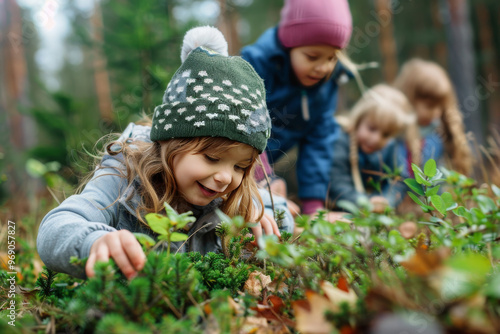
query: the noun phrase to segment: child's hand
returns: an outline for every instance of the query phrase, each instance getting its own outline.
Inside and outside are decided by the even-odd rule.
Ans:
[[[287,205],[293,217],[295,217],[299,214],[301,213],[300,207],[294,202],[288,199],[287,198],[287,187],[285,181],[281,179],[277,179],[272,182],[270,186],[271,190],[272,193],[282,197],[286,199],[287,203]]]
[[[144,266],[146,258],[140,244],[132,233],[127,230],[120,230],[118,231],[108,233],[95,241],[91,248],[88,260],[86,264],[86,273],[88,277],[92,277],[95,275],[94,266],[97,261],[107,262],[110,257],[113,258],[117,265],[128,279],[135,277],[138,271],[140,271]]]
[[[294,202],[288,199],[287,200],[287,205],[291,213],[294,218],[301,213],[300,207]]]
[[[281,237],[281,235],[277,224],[273,217],[267,213],[264,212],[264,214],[260,222],[260,225],[256,226],[257,227],[252,227],[252,230],[255,237],[256,241],[262,236],[262,230],[264,230],[265,234],[268,235],[274,234],[278,236],[279,237]]]
[[[334,223],[338,221],[346,223],[351,223],[352,221],[344,217],[344,215],[347,213],[343,212],[329,211],[326,216],[326,220],[331,223]]]
[[[385,210],[389,205],[388,201],[385,197],[381,196],[374,196],[370,198],[370,201],[373,206],[372,212],[377,213],[383,213]]]

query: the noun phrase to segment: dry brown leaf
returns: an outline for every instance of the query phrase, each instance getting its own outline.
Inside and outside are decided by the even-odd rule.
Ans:
[[[347,279],[345,277],[341,276],[338,281],[337,284],[337,288],[338,288],[343,291],[348,292],[349,292],[349,289]]]
[[[286,293],[288,290],[288,285],[283,282],[284,281],[280,282],[279,286],[276,285],[278,284],[274,281],[267,286],[268,291],[273,292]]]
[[[309,309],[303,307],[304,303],[302,302],[294,302],[292,305],[295,313],[296,323],[296,329],[302,333],[315,333],[319,334],[324,333],[331,333],[335,327],[330,322],[325,319],[325,312],[329,311],[334,312],[338,312],[339,308],[325,297],[316,293],[311,291],[307,291],[306,295],[309,306]]]
[[[244,313],[244,310],[242,306],[235,301],[232,297],[228,297],[228,303],[231,308],[236,315],[240,315]]]
[[[432,252],[428,252],[419,246],[416,250],[416,254],[406,261],[402,261],[401,264],[404,267],[410,272],[419,276],[427,276],[441,268],[445,259],[450,255],[450,249],[442,248]]]
[[[270,276],[264,274],[258,271],[253,271],[249,276],[249,277],[245,283],[244,287],[244,291],[245,291],[255,297],[257,297],[261,296],[262,290],[266,288],[271,282],[271,280]]]
[[[204,309],[205,314],[209,316],[210,315],[213,313],[212,310],[211,306],[208,303],[203,306],[203,311]]]
[[[252,334],[268,333],[267,331],[268,327],[268,323],[266,319],[261,317],[246,317],[243,324],[239,332],[241,334],[253,333]]]
[[[331,302],[333,304],[340,310],[339,306],[342,302],[346,302],[351,308],[354,308],[357,300],[357,296],[352,289],[348,292],[335,287],[331,283],[327,281],[323,281],[320,285],[323,291]]]
[[[14,266],[14,270],[11,269],[8,263],[9,259],[10,261],[8,254],[5,252],[0,252],[0,265],[1,269],[5,270],[9,272],[15,272],[17,273],[17,277],[19,281],[23,279],[23,275],[20,273],[20,269],[18,265]]]
[[[285,324],[277,322],[273,322],[269,323],[265,318],[249,317],[245,319],[245,321],[238,334],[281,334],[290,333],[290,331]]]
[[[268,304],[275,312],[280,313],[282,308],[286,305],[284,304],[283,300],[280,297],[272,295],[270,296],[268,296],[267,301]]]

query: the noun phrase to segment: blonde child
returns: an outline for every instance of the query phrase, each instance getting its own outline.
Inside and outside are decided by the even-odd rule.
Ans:
[[[140,232],[157,236],[145,223],[144,215],[148,213],[164,213],[164,201],[180,212],[192,211],[197,220],[185,228],[190,237],[186,245],[174,244],[174,250],[208,252],[220,249],[220,241],[215,234],[215,227],[220,220],[214,211],[219,208],[229,216],[242,215],[246,221],[262,223],[252,230],[257,237],[261,236],[263,227],[267,234],[280,234],[276,224],[264,210],[262,200],[252,175],[258,155],[263,151],[270,133],[270,121],[265,101],[265,90],[262,80],[248,63],[239,57],[227,57],[227,45],[221,33],[215,28],[204,27],[193,29],[187,33],[183,44],[182,57],[183,63],[174,75],[166,90],[162,104],[155,108],[151,126],[130,124],[119,140],[108,145],[105,154],[91,179],[80,194],[71,196],[48,214],[41,223],[37,240],[39,255],[48,268],[80,277],[93,276],[95,262],[113,258],[124,274],[130,279],[144,266],[145,256],[140,245],[131,232]],[[88,257],[85,273],[68,263],[71,256]]]
[[[457,99],[451,82],[445,70],[436,63],[419,59],[413,59],[405,63],[395,81],[394,86],[403,92],[407,97],[414,109],[417,117],[418,129],[416,136],[400,144],[399,153],[401,160],[406,162],[406,173],[411,176],[411,161],[422,165],[430,158],[437,160],[444,156],[448,156],[452,168],[464,174],[470,174],[472,167],[471,153],[465,134],[462,115],[458,107]],[[408,158],[408,146],[419,147],[422,154],[413,160]]]
[[[330,187],[330,199],[335,202],[346,200],[356,204],[361,197],[369,197],[378,212],[387,206],[396,207],[405,195],[406,186],[401,182],[394,184],[386,180],[382,180],[380,176],[386,173],[383,164],[393,170],[397,167],[397,157],[395,147],[394,138],[411,126],[415,119],[411,111],[411,106],[403,94],[397,90],[385,84],[379,84],[364,93],[342,124],[343,130],[335,143],[335,155],[331,170],[332,180]],[[381,182],[381,192],[376,191],[369,182],[370,178],[374,182]]]
[[[324,207],[330,176],[330,168],[333,157],[333,143],[338,133],[338,126],[333,117],[336,107],[339,83],[347,78],[349,72],[337,60],[342,57],[341,50],[347,46],[352,30],[352,20],[347,0],[287,0],[282,10],[279,25],[266,31],[255,43],[242,49],[241,56],[250,63],[264,80],[267,93],[267,102],[273,124],[271,136],[266,151],[272,164],[294,146],[298,146],[297,172],[298,188],[298,195],[301,200],[303,213],[310,214]]]

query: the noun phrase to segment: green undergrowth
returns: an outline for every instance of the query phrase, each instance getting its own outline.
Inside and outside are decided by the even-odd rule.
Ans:
[[[137,234],[147,255],[146,266],[133,280],[127,281],[112,261],[96,264],[96,277],[84,281],[46,270],[31,287],[19,290],[15,297],[18,307],[15,327],[8,324],[8,273],[1,272],[1,291],[0,332],[133,333],[272,333],[280,332],[305,333],[367,333],[383,320],[406,324],[408,332],[422,327],[436,329],[438,333],[494,333],[500,331],[500,230],[500,189],[494,185],[478,188],[473,180],[455,172],[436,168],[435,161],[429,161],[423,169],[413,166],[415,178],[406,180],[411,197],[424,213],[420,221],[410,221],[389,211],[382,214],[373,213],[369,203],[342,203],[350,222],[327,223],[324,212],[315,217],[299,217],[295,223],[302,231],[300,235],[284,234],[280,240],[274,235],[260,238],[257,246],[247,223],[240,217],[230,218],[221,214],[222,223],[216,229],[221,241],[221,252],[202,255],[198,253],[180,254],[158,251],[159,246],[186,239],[180,229],[193,219],[188,213],[180,215],[167,206],[166,214],[146,217],[152,228],[159,236],[159,242]],[[75,265],[84,265],[84,261],[76,260]]]

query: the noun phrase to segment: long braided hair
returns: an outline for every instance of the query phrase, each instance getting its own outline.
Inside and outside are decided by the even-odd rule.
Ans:
[[[354,106],[346,120],[340,122],[344,129],[350,136],[350,157],[351,171],[356,191],[363,193],[365,192],[359,168],[358,144],[356,135],[356,131],[362,120],[369,116],[379,127],[386,129],[391,135],[391,137],[395,137],[407,128],[407,134],[413,132],[409,129],[414,127],[415,117],[411,110],[411,106],[405,96],[400,91],[385,84],[378,84],[364,93],[360,99]],[[412,154],[416,156],[419,150],[415,151],[410,149]]]
[[[441,66],[436,63],[419,59],[413,59],[404,64],[393,85],[403,92],[414,107],[419,100],[423,99],[439,104],[441,111],[441,125],[438,130],[444,143],[445,151],[449,156],[453,168],[459,172],[468,175],[472,169],[472,160],[470,148],[465,133],[462,114],[459,109],[457,99],[451,82],[446,72]],[[418,139],[421,135],[418,131]]]

